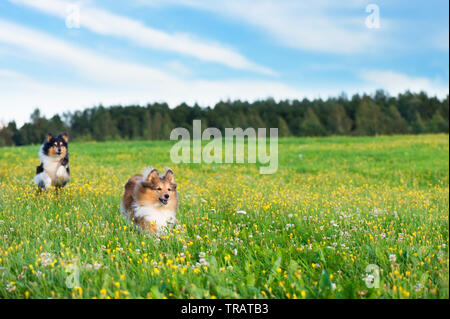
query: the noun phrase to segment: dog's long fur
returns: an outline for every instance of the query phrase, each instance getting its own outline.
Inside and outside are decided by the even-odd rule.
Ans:
[[[140,230],[158,234],[165,230],[169,225],[177,222],[176,215],[178,204],[176,185],[173,171],[169,169],[161,177],[158,173],[156,169],[149,168],[145,168],[142,174],[138,174],[129,179],[124,188],[124,193],[121,205],[121,212],[127,219],[134,222]]]
[[[40,189],[47,189],[52,186],[60,188],[66,185],[70,178],[68,143],[68,135],[65,133],[59,135],[55,138],[52,134],[49,133],[41,147],[38,154],[41,164],[36,167],[36,176],[34,177],[34,181]]]

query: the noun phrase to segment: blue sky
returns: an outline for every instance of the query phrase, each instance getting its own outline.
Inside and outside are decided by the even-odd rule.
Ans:
[[[213,105],[220,100],[229,99],[255,100],[270,97],[277,99],[310,98],[336,96],[343,92],[349,94],[371,92],[381,88],[395,95],[408,89],[417,92],[422,90],[442,98],[448,94],[449,78],[449,2],[445,0],[417,1],[373,0],[368,1],[356,0],[339,1],[327,0],[305,1],[281,0],[141,0],[119,1],[91,0],[0,0],[0,123],[15,119],[19,125],[26,121],[34,108],[39,107],[47,116],[97,105],[166,102],[172,107],[184,101],[190,104]],[[369,4],[377,5],[379,15],[379,28],[368,27],[366,19],[376,17],[375,11],[365,12]]]

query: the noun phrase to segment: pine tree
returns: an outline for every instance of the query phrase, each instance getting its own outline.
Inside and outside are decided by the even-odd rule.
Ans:
[[[6,125],[1,126],[0,124],[0,146],[10,146],[14,145],[13,134],[14,136],[14,134],[10,127]]]
[[[449,131],[448,123],[443,117],[440,113],[439,111],[436,111],[431,119],[427,121],[426,125],[427,131],[428,132],[432,133],[447,132]]]
[[[173,123],[168,113],[166,112],[165,112],[162,118],[161,136],[160,138],[164,140],[168,140],[170,138],[170,134],[172,130],[174,127]],[[204,125],[206,126],[207,125],[206,121],[202,121],[202,126]]]
[[[426,130],[425,124],[419,112],[416,112],[415,115],[415,119],[413,123],[412,122],[412,127],[413,133],[417,134],[424,133]]]
[[[352,125],[352,121],[347,114],[343,106],[339,104],[333,104],[327,118],[327,127],[329,131],[334,134],[340,134],[338,135],[347,134],[351,131]]]
[[[291,136],[291,133],[287,124],[285,120],[280,116],[278,116],[278,136],[281,137],[287,137]]]
[[[102,110],[98,110],[93,120],[93,125],[92,134],[94,139],[98,141],[104,141],[112,139],[116,137],[117,133],[116,126],[110,115],[109,111],[104,109],[100,109]]]
[[[144,112],[143,118],[142,129],[142,136],[144,140],[151,140],[153,136],[152,135],[152,120],[149,109]]]
[[[395,105],[390,105],[389,110],[389,115],[386,128],[387,132],[394,134],[404,134],[410,132],[411,129],[406,120],[403,118]]]
[[[152,138],[156,140],[160,140],[162,137],[162,131],[163,119],[161,113],[157,112],[156,112],[153,117],[151,122],[151,126]]]
[[[361,135],[372,135],[370,136],[381,134],[384,132],[384,119],[383,115],[379,106],[369,99],[365,98],[357,111],[355,120],[356,124],[356,134]]]
[[[261,118],[257,113],[250,113],[248,117],[248,125],[256,130],[259,128],[263,128],[267,127],[263,120]]]
[[[428,97],[424,92],[418,93],[406,92],[395,97],[390,97],[381,90],[372,95],[354,95],[350,100],[344,96],[329,99],[325,101],[320,99],[311,100],[276,101],[272,99],[260,100],[252,103],[239,101],[222,101],[212,107],[189,106],[184,103],[171,110],[165,103],[149,104],[145,107],[133,105],[129,106],[118,105],[105,108],[101,106],[64,114],[64,122],[58,114],[48,120],[38,109],[34,110],[29,121],[18,129],[14,122],[2,127],[2,145],[10,145],[12,140],[14,145],[41,144],[47,132],[57,134],[62,131],[67,131],[73,140],[106,140],[122,138],[129,139],[166,139],[174,127],[184,127],[192,132],[192,120],[202,119],[202,130],[207,127],[218,127],[224,134],[224,128],[271,127],[278,127],[280,136],[301,135],[315,136],[331,134],[343,135],[352,133],[362,135],[444,132],[449,133],[449,95],[443,101],[435,97]]]
[[[326,135],[326,131],[324,127],[317,116],[314,112],[311,107],[308,107],[308,108],[302,121],[299,127],[299,131],[301,136],[321,136]]]
[[[19,145],[24,145],[24,141],[23,136],[21,131],[17,129],[17,125],[16,125],[15,121],[11,121],[13,122],[9,122],[8,125],[9,128],[13,134],[12,139],[13,139],[14,145],[21,146]]]
[[[31,125],[28,130],[28,142],[31,143],[40,144],[43,140],[47,133],[49,133],[48,126],[48,122],[46,118],[42,116],[41,115],[40,111],[37,107],[33,112],[30,117],[31,121]]]

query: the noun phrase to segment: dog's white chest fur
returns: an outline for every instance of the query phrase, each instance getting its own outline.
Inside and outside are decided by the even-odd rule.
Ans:
[[[60,171],[59,174],[57,174],[58,170],[62,168],[64,171],[65,169],[64,167],[60,165],[60,159],[58,158],[54,158],[47,156],[45,156],[47,157],[42,159],[44,170],[51,179],[55,181],[57,180],[57,175],[62,175]]]
[[[156,207],[148,206],[139,206],[134,208],[134,215],[137,219],[142,217],[149,222],[154,222],[159,230],[162,227],[167,227],[169,223],[176,223],[176,212],[168,209],[156,209]]]

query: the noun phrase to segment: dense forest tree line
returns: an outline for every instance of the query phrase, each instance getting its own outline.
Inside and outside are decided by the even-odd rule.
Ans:
[[[224,133],[225,127],[240,128],[278,127],[280,137],[295,136],[362,135],[396,134],[411,134],[449,132],[449,97],[443,100],[433,97],[428,97],[425,92],[415,93],[407,92],[392,98],[380,89],[373,95],[355,95],[350,99],[344,94],[336,98],[308,100],[309,99],[277,101],[270,99],[252,102],[233,101],[219,102],[213,107],[202,108],[197,105],[189,106],[184,103],[172,109],[165,103],[156,103],[145,106],[112,106],[107,108],[100,106],[61,115],[56,115],[49,119],[45,118],[38,109],[33,112],[29,122],[18,128],[14,121],[0,127],[0,146],[21,145],[41,143],[47,132],[59,133],[66,130],[74,140],[91,140],[100,141],[125,139],[160,140],[169,138],[171,130],[176,127],[183,127],[192,130],[193,119],[202,119],[202,127],[217,127]]]

